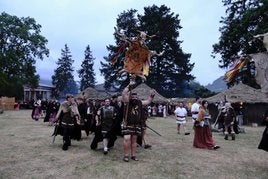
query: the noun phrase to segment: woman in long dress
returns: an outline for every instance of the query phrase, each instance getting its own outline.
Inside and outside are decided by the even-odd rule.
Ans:
[[[214,139],[212,138],[212,134],[209,121],[211,117],[207,108],[208,104],[208,101],[204,100],[203,100],[199,110],[198,116],[194,124],[194,137],[193,146],[197,148],[201,148],[212,149],[216,150],[216,149],[220,148],[217,144],[216,146]]]

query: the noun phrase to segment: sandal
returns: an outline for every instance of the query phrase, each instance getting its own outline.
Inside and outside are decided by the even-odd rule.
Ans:
[[[123,161],[128,162],[129,162],[129,156],[124,156],[123,159]]]
[[[216,145],[212,148],[215,150],[219,149],[221,147],[217,145]]]
[[[137,156],[132,156],[131,159],[135,161],[137,161],[139,160],[135,157]]]

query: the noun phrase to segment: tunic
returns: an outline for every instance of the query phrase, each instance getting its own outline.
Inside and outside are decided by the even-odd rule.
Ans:
[[[125,110],[125,114],[123,124],[122,133],[125,135],[141,135],[141,129],[142,111],[142,102],[139,100],[135,99],[131,99],[129,103],[124,105],[129,105],[129,106],[124,108]]]
[[[104,106],[100,108],[101,114],[100,113],[101,117],[101,121],[102,133],[106,133],[110,131],[114,123],[115,111],[113,106]]]
[[[176,116],[176,123],[179,124],[185,124],[186,122],[186,118],[185,118],[187,114],[187,113],[186,109],[182,107],[178,107],[174,112]]]

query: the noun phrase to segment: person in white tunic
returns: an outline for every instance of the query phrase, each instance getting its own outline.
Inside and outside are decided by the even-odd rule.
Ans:
[[[201,101],[200,97],[196,97],[196,101],[191,107],[192,121],[194,123],[198,115],[199,110]]]
[[[187,130],[186,126],[186,122],[187,110],[183,107],[183,103],[181,102],[180,102],[178,107],[176,108],[174,112],[176,117],[176,121],[178,134],[180,134],[180,127],[182,126],[184,130],[185,135],[189,135],[190,134]]]

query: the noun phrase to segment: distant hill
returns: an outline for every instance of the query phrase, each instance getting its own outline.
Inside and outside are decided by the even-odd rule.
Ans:
[[[39,82],[39,84],[51,86],[54,86],[52,84],[52,80],[44,79],[40,79]]]
[[[211,91],[216,92],[221,92],[227,89],[227,86],[225,80],[224,82],[224,77],[222,76],[220,77],[214,81],[213,82],[212,84],[209,84],[205,86],[205,87]]]

